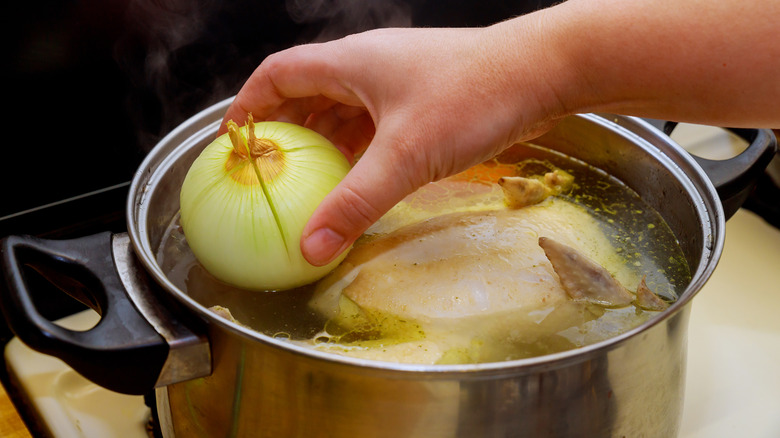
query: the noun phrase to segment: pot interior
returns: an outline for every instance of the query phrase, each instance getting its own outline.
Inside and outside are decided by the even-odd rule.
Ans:
[[[722,245],[722,213],[709,181],[682,149],[633,119],[582,115],[567,118],[547,134],[532,143],[564,154],[599,169],[623,182],[638,194],[640,199],[661,215],[676,240],[690,272],[681,273],[677,277],[686,279],[685,284],[677,284],[665,297],[678,300],[665,314],[671,314],[693,296],[710,275]],[[207,309],[216,304],[241,310],[239,320],[271,336],[276,332],[287,336],[311,336],[310,328],[296,334],[295,328],[281,329],[277,326],[268,327],[268,321],[281,321],[285,325],[285,318],[298,319],[304,328],[321,324],[319,316],[304,308],[306,299],[301,299],[300,294],[311,294],[311,290],[294,293],[284,292],[263,295],[221,287],[213,289],[214,281],[203,269],[190,269],[195,258],[176,245],[167,245],[162,257],[183,263],[160,263],[160,249],[163,242],[184,238],[176,235],[176,220],[178,213],[178,193],[187,170],[203,148],[212,141],[228,102],[226,101],[199,114],[165,138],[149,156],[134,181],[128,208],[129,231],[140,257],[157,281],[187,304],[211,318]],[[503,156],[505,162],[531,157],[549,159],[549,151],[518,146]],[[286,309],[288,316],[278,315],[278,309]],[[186,287],[187,280],[194,286]]]

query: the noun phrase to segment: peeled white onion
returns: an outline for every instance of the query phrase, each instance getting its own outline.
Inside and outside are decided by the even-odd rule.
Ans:
[[[327,266],[317,267],[306,262],[300,250],[300,240],[304,226],[320,202],[345,176],[350,166],[343,154],[328,139],[313,131],[294,124],[278,122],[252,122],[251,115],[244,128],[228,121],[229,133],[222,135],[205,148],[189,169],[182,186],[180,195],[181,225],[190,248],[203,267],[221,281],[249,290],[285,290],[313,282],[330,272],[346,256],[347,250]]]

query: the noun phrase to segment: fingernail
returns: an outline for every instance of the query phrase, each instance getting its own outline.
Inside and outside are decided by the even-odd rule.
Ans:
[[[313,265],[318,266],[326,265],[330,262],[339,254],[342,247],[345,243],[344,237],[329,228],[320,228],[304,238],[302,249],[303,254],[307,261]]]

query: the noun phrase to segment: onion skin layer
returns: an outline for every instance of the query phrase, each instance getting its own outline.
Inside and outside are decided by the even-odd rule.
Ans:
[[[275,162],[271,165],[261,157],[248,158],[245,148],[242,158],[226,133],[207,146],[188,171],[180,192],[181,224],[191,250],[203,267],[221,281],[248,290],[286,290],[316,281],[334,269],[346,255],[346,251],[328,265],[317,267],[306,262],[300,250],[300,240],[304,226],[320,202],[344,177],[350,168],[349,162],[331,142],[316,132],[294,124],[279,122],[251,123],[246,126],[253,126],[256,138],[271,141],[277,148]],[[245,127],[238,128],[245,140],[248,135]]]

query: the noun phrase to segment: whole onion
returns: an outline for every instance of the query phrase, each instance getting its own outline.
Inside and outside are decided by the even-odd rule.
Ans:
[[[249,290],[285,290],[313,282],[330,272],[346,255],[347,251],[328,265],[319,267],[309,264],[300,253],[300,240],[304,226],[320,202],[343,178],[351,167],[346,158],[328,139],[309,129],[294,124],[270,121],[254,123],[250,114],[246,126],[240,127],[232,121],[228,122],[228,132],[209,144],[194,162],[186,175],[180,193],[181,225],[190,248],[204,268],[221,281]]]

